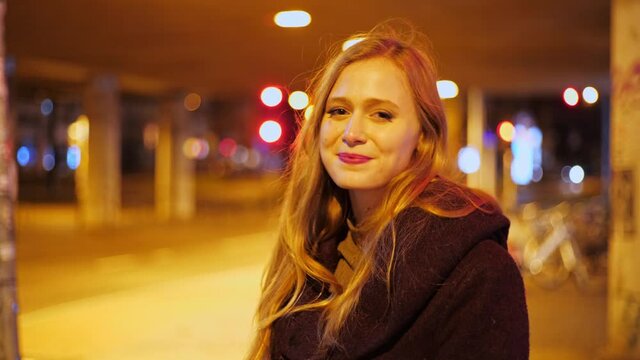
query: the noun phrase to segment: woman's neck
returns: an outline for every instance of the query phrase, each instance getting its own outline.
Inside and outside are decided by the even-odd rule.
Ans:
[[[349,196],[356,226],[363,221],[374,211],[381,205],[384,193],[384,188],[377,188],[379,189],[355,190],[349,190]]]

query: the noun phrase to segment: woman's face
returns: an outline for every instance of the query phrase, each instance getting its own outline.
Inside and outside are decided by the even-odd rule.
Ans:
[[[321,148],[320,152],[323,165],[333,180],[339,187],[349,190],[368,190],[384,188],[393,177],[405,169],[409,163],[420,137],[421,129],[409,85],[404,73],[390,60],[383,58],[374,58],[353,63],[347,66],[339,76],[328,97],[320,129]]]

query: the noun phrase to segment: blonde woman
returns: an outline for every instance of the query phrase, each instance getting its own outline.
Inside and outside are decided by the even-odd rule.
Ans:
[[[264,275],[262,293],[257,315],[259,329],[249,359],[528,359],[528,318],[521,275],[505,248],[509,223],[491,198],[451,180],[447,169],[446,148],[447,126],[442,104],[437,92],[435,67],[427,51],[415,44],[417,36],[399,35],[385,25],[363,36],[364,40],[331,58],[314,80],[311,91],[316,111],[303,124],[292,148],[277,245]]]

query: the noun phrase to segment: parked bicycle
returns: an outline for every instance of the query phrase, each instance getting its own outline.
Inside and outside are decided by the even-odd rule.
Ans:
[[[548,209],[541,209],[537,203],[525,204],[518,215],[512,217],[512,245],[510,251],[524,272],[530,276],[534,282],[545,288],[553,289],[564,283],[572,275],[580,289],[587,291],[605,291],[607,228],[606,212],[601,210],[596,200],[573,204],[562,202]]]

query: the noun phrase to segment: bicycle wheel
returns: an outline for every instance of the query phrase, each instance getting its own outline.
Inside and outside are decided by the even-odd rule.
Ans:
[[[528,257],[533,260],[531,260],[528,265],[529,272],[533,281],[538,285],[546,289],[554,289],[560,286],[569,278],[570,272],[566,265],[559,248],[555,250],[547,257],[542,261],[538,260],[535,256]],[[538,252],[537,245],[530,241],[524,251],[529,253],[534,254]]]

